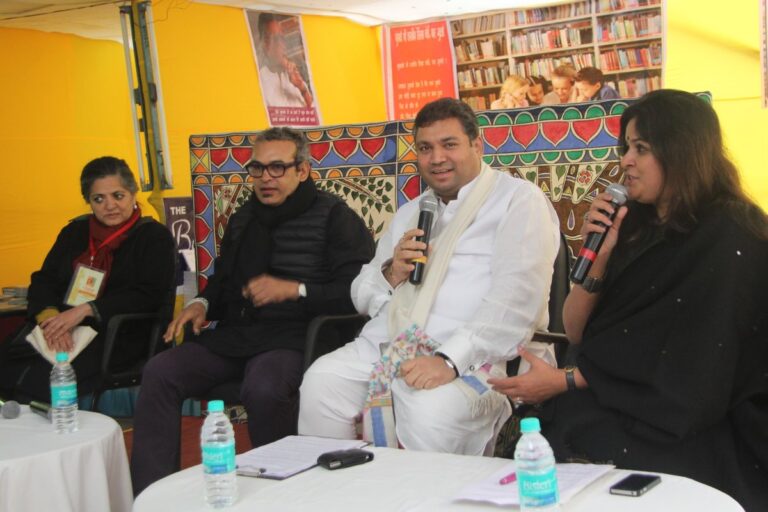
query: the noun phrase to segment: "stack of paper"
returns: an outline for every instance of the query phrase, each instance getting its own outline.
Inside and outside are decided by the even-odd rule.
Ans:
[[[501,480],[515,471],[515,463],[506,466],[484,480],[465,487],[455,499],[460,500],[482,501],[489,502],[499,505],[519,505],[518,484],[512,479],[507,479],[512,483],[500,484]],[[572,464],[557,464],[556,468],[560,498],[560,504],[565,503],[591,483],[613,469],[614,465]]]
[[[236,457],[237,471],[239,475],[276,479],[284,479],[317,465],[317,460],[319,456],[326,452],[364,447],[368,443],[358,440],[344,440],[307,436],[288,436],[275,442],[251,450]]]

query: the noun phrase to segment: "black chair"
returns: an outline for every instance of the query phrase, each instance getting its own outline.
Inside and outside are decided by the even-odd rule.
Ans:
[[[340,347],[355,338],[369,317],[361,314],[350,314],[346,315],[321,315],[313,318],[307,329],[306,336],[304,358],[304,371],[319,357]],[[201,396],[195,398],[199,400],[221,400],[230,405],[240,405],[240,389],[241,381],[233,380],[215,386]]]
[[[569,344],[564,334],[563,317],[563,309],[565,300],[570,290],[569,276],[571,265],[571,260],[565,236],[561,233],[559,250],[554,262],[552,279],[548,304],[549,319],[547,332],[536,331],[533,336],[532,341],[538,341],[546,343],[555,343],[555,354],[559,367],[566,361]],[[520,364],[520,358],[515,358],[507,363],[507,375],[516,375]]]
[[[91,410],[97,411],[102,394],[108,390],[137,386],[141,383],[143,369],[148,360],[161,350],[166,349],[162,340],[162,336],[170,319],[169,314],[164,313],[138,313],[113,315],[108,322],[104,343],[100,372],[93,391],[91,403]],[[126,353],[139,353],[138,357],[126,362],[120,355]],[[140,350],[135,349],[138,342],[143,344]]]

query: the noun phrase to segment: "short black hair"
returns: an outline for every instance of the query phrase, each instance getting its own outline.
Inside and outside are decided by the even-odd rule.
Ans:
[[[136,180],[128,165],[124,160],[110,156],[103,156],[90,161],[84,167],[81,173],[80,180],[81,193],[86,202],[89,202],[90,192],[93,184],[96,180],[110,176],[118,176],[123,187],[133,194],[137,194],[138,188]]]
[[[263,40],[267,25],[272,22],[278,22],[280,21],[277,16],[273,13],[263,12],[258,15],[257,27],[259,38]]]
[[[259,133],[255,138],[254,143],[274,141],[289,141],[294,143],[296,148],[295,160],[299,163],[309,160],[310,155],[307,141],[302,132],[292,128],[286,127],[273,127]]]
[[[418,130],[423,127],[429,126],[438,121],[454,118],[460,122],[464,132],[468,137],[471,142],[479,137],[479,126],[475,114],[469,105],[459,100],[445,97],[431,102],[423,106],[416,116],[414,126],[414,137],[416,137]]]

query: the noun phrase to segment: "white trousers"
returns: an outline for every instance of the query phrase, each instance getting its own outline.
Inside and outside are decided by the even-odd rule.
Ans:
[[[453,385],[445,385],[429,390],[418,390],[410,387],[400,377],[392,383],[392,395],[398,440],[407,449],[471,455],[492,455],[497,433],[512,412],[507,400],[497,400],[497,405],[475,415],[471,412],[470,402],[465,392]],[[300,390],[299,434],[345,439],[354,439],[356,435],[355,422],[359,420],[367,395],[372,363],[362,360],[354,341],[318,359],[306,372]]]

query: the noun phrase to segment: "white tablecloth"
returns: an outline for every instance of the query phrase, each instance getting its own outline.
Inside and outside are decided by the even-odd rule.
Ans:
[[[100,414],[78,411],[79,431],[69,434],[56,434],[48,420],[22,406],[21,415],[15,419],[0,419],[0,512],[65,512],[128,512],[132,505],[132,492],[126,452],[121,428],[113,419]]]
[[[518,509],[483,503],[452,501],[458,492],[469,483],[482,480],[511,461],[504,459],[429,453],[381,448],[372,448],[375,454],[373,462],[332,472],[318,467],[282,481],[238,476],[240,499],[229,511],[287,512],[316,511],[350,512],[371,511],[501,511]],[[592,512],[599,511],[622,512],[685,512],[692,511],[743,512],[742,508],[731,498],[720,491],[686,478],[662,474],[662,483],[640,498],[609,495],[608,488],[630,472],[614,470],[592,484],[562,507],[563,512]],[[153,484],[136,499],[133,512],[210,511],[203,501],[203,478],[201,466],[196,466],[170,476]]]

